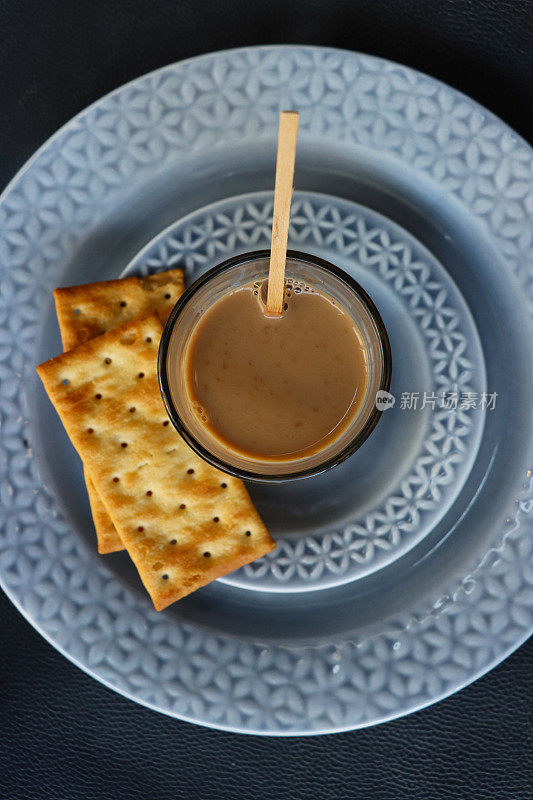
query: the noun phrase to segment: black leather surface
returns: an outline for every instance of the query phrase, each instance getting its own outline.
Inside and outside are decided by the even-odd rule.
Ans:
[[[105,800],[201,798],[335,799],[472,798],[479,800],[529,800],[533,795],[531,740],[533,714],[532,667],[533,643],[528,643],[493,672],[455,696],[410,717],[360,732],[308,739],[264,739],[219,733],[169,719],[124,700],[80,672],[37,635],[0,593],[0,800]],[[279,42],[315,43],[361,50],[403,62],[448,82],[487,105],[531,141],[533,137],[533,4],[528,0],[220,0],[73,0],[3,0],[0,4],[0,187],[4,184],[43,141],[80,109],[125,81],[165,63],[207,51],[240,45]]]

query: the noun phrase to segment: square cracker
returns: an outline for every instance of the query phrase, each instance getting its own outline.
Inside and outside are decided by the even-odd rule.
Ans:
[[[160,396],[157,375],[157,354],[162,325],[155,312],[151,312],[40,365],[37,371],[112,520],[158,610],[211,581],[271,551],[275,546],[251,501],[242,482],[219,471],[196,456],[170,424]]]
[[[143,278],[133,277],[55,289],[54,297],[64,352],[127,321],[152,308],[156,310],[164,322],[173,306],[184,290],[184,276],[181,267]],[[86,484],[97,537],[99,553],[110,553],[124,548],[116,529],[89,477],[85,474]]]

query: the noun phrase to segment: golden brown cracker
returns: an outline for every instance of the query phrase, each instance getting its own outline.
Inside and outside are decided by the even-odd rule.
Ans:
[[[176,268],[143,278],[133,277],[55,289],[54,297],[64,352],[127,321],[152,308],[156,310],[164,322],[176,301],[183,292],[184,284],[183,269]],[[85,473],[85,478],[96,532],[99,553],[108,553],[124,549],[117,532],[89,477]]]
[[[97,545],[99,554],[106,554],[119,551],[124,550],[124,546],[110,516],[107,512],[103,503],[99,496],[97,491],[92,482],[86,469],[84,469],[84,474],[89,501],[94,524],[97,536]]]
[[[251,501],[242,482],[219,471],[196,456],[170,424],[160,396],[157,375],[157,351],[163,325],[152,311],[39,366],[38,372],[117,530],[158,610],[211,581],[271,551],[275,546]]]
[[[174,305],[183,292],[184,284],[183,270],[178,268],[143,278],[131,277],[69,287],[59,288],[54,291],[54,297],[64,352],[152,309],[156,310],[164,322]]]

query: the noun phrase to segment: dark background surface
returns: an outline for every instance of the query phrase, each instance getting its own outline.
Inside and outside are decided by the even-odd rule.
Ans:
[[[528,800],[533,796],[532,741],[532,641],[495,670],[455,696],[410,717],[359,732],[307,739],[264,739],[216,732],[173,720],[133,704],[96,683],[51,649],[0,593],[0,800],[104,800],[203,798],[335,799],[472,798],[479,800]],[[533,3],[528,0],[277,0],[84,0],[0,0],[0,189],[49,135],[85,106],[122,83],[166,63],[213,50],[250,44],[289,42],[327,45],[363,51],[402,62],[447,82],[489,107],[531,142],[533,138]]]

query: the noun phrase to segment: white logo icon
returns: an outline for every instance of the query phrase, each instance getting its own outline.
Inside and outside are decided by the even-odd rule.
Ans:
[[[384,390],[378,390],[376,394],[375,403],[376,408],[380,411],[384,411],[390,409],[394,406],[396,397],[394,395]]]

